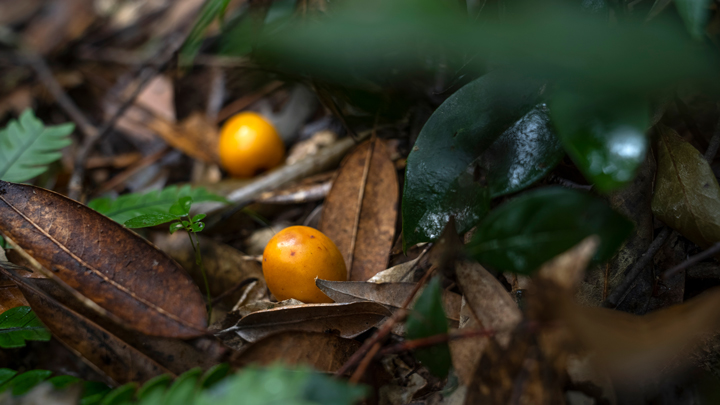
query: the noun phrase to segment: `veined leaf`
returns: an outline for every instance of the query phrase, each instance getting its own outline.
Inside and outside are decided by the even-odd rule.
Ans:
[[[120,223],[124,223],[131,219],[142,215],[157,214],[167,214],[171,206],[181,198],[186,197],[191,197],[194,203],[209,201],[228,202],[225,198],[211,193],[200,187],[196,188],[192,188],[188,185],[180,187],[174,185],[165,188],[160,191],[154,191],[143,194],[132,193],[123,195],[114,200],[109,198],[100,198],[92,200],[88,204],[89,207]]]
[[[33,178],[45,172],[49,164],[57,160],[62,156],[60,150],[73,142],[67,137],[74,130],[74,124],[70,123],[54,126],[45,126],[33,113],[29,108],[23,112],[18,120],[13,120],[9,122],[8,126],[0,131],[0,180],[15,182],[23,182]]]
[[[633,226],[630,221],[614,211],[602,200],[589,194],[565,188],[549,187],[528,192],[502,205],[489,214],[481,223],[471,241],[466,247],[467,253],[483,264],[498,270],[528,274],[534,271],[543,263],[574,246],[586,237],[595,234],[599,236],[601,241],[595,259],[600,261],[609,259],[632,232]]]
[[[41,322],[28,306],[22,306],[10,309],[0,314],[0,347],[5,348],[9,348],[24,347],[26,341],[46,341],[50,340],[51,336],[50,332],[45,328]]]

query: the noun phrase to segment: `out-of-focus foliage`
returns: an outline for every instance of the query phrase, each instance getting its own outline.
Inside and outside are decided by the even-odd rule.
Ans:
[[[408,339],[420,339],[449,332],[442,299],[442,289],[439,278],[435,277],[427,285],[417,300],[408,318],[406,325]],[[441,378],[447,377],[451,364],[451,356],[448,344],[443,343],[416,350],[414,354],[432,373]]]
[[[0,314],[0,348],[13,348],[25,346],[25,341],[48,341],[51,337],[50,333],[28,306],[20,306],[8,310]]]

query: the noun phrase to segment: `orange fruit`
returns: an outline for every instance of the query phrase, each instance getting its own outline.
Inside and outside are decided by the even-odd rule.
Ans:
[[[266,246],[263,255],[262,267],[266,283],[272,294],[280,301],[292,298],[299,300],[305,303],[329,303],[334,302],[322,292],[315,284],[315,278],[334,281],[347,281],[347,272],[345,262],[340,252],[332,240],[316,229],[304,226],[294,226],[283,229],[273,236]]]
[[[225,122],[221,129],[219,143],[219,154],[221,165],[234,177],[248,178],[280,165],[285,159],[285,147],[283,141],[272,124],[260,115],[252,112],[243,112],[233,116]]]

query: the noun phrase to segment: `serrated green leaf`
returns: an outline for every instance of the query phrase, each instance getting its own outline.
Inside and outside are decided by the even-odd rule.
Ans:
[[[187,185],[180,187],[175,185],[164,188],[162,191],[154,191],[143,194],[132,193],[123,195],[114,200],[107,198],[101,198],[93,200],[88,203],[89,207],[99,212],[120,223],[124,223],[128,220],[136,217],[142,215],[162,213],[166,214],[171,206],[181,198],[187,196],[192,197],[194,202],[201,202],[214,201],[227,203],[226,199],[220,196],[210,193],[203,188],[199,187],[194,189]]]
[[[652,213],[659,219],[682,234],[700,247],[705,248],[720,240],[720,187],[711,167],[697,149],[683,139],[672,129],[664,126],[658,126],[657,152],[658,156],[658,166],[655,190],[651,204]]]
[[[71,123],[54,126],[46,126],[33,114],[32,110],[28,109],[21,114],[19,120],[11,120],[5,129],[0,130],[0,180],[15,182],[23,182],[33,178],[45,172],[49,164],[59,159],[63,155],[59,151],[73,142],[68,138],[75,126]]]
[[[30,307],[26,306],[20,306],[6,311],[0,314],[0,347],[7,348],[24,347],[26,341],[48,341],[51,337],[50,333],[32,311]]]
[[[156,226],[162,224],[172,221],[176,220],[178,218],[176,216],[169,214],[154,214],[142,215],[138,217],[126,221],[124,225],[129,228],[140,228]]]
[[[434,112],[421,131],[408,159],[402,205],[403,235],[403,246],[406,248],[420,242],[432,241],[439,236],[451,215],[455,217],[458,232],[467,231],[481,219],[489,208],[489,195],[486,176],[476,159],[499,137],[537,104],[541,89],[540,84],[510,77],[500,72],[493,72],[466,85],[450,97]]]
[[[594,234],[599,235],[601,243],[595,256],[596,261],[606,260],[611,257],[633,230],[632,222],[615,212],[602,200],[589,194],[574,190],[556,187],[549,187],[528,192],[502,205],[490,213],[479,225],[471,241],[466,247],[467,253],[481,263],[497,270],[528,274],[537,269],[540,265],[572,247],[588,236]]]
[[[424,289],[415,303],[406,323],[407,339],[414,340],[447,333],[448,329],[447,319],[442,304],[442,290],[439,277],[434,277]],[[440,378],[446,378],[451,365],[451,356],[448,343],[443,343],[414,351],[414,356],[435,375]]]
[[[565,91],[554,95],[550,104],[553,121],[557,129],[557,133],[569,155],[588,179],[599,191],[610,191],[626,185],[634,178],[636,170],[645,159],[649,143],[645,132],[650,124],[650,108],[646,100],[626,95],[599,96],[593,97],[578,93]]]
[[[689,32],[696,39],[700,39],[702,38],[711,13],[710,7],[712,3],[712,0],[675,0],[675,5]]]

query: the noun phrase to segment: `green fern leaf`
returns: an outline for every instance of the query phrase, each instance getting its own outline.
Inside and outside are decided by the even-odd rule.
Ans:
[[[122,224],[128,220],[139,216],[152,214],[167,213],[170,207],[182,197],[191,197],[193,202],[199,202],[214,201],[227,203],[226,199],[222,197],[211,193],[202,188],[192,188],[188,185],[180,187],[173,185],[159,191],[154,191],[143,194],[134,193],[122,195],[116,199],[104,198],[95,199],[89,202],[88,206],[93,209]]]
[[[25,347],[26,341],[46,341],[50,340],[51,336],[50,332],[44,327],[40,321],[28,306],[21,306],[6,311],[0,314],[0,347],[5,348]]]
[[[57,160],[62,156],[60,150],[73,142],[68,137],[75,127],[72,123],[68,123],[56,126],[46,126],[28,109],[23,112],[18,120],[12,120],[5,129],[0,130],[0,179],[12,182],[23,182],[33,178],[45,172],[49,164]]]

